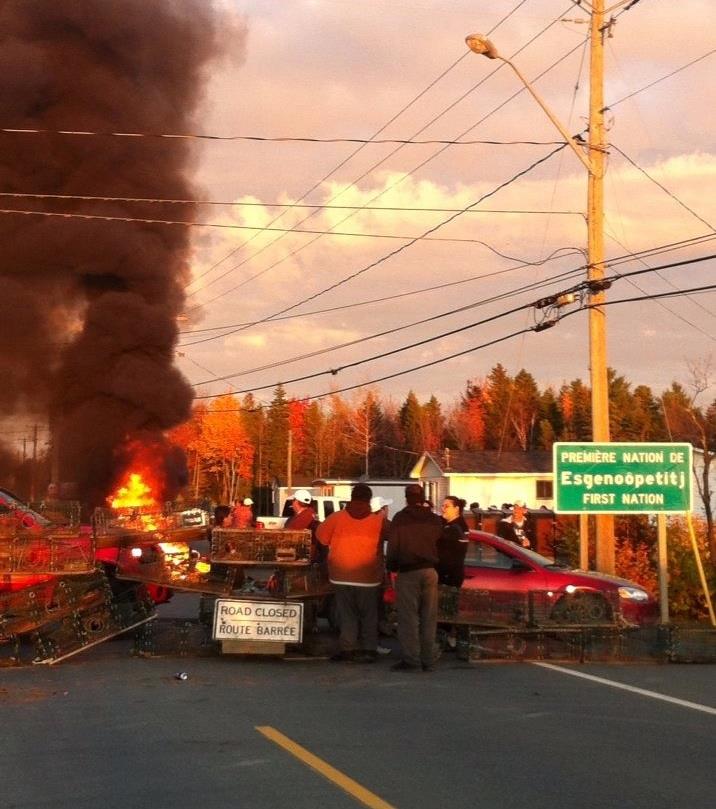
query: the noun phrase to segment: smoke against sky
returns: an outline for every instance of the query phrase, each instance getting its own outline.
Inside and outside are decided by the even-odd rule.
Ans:
[[[114,223],[5,214],[0,219],[0,301],[1,374],[0,416],[24,411],[50,415],[58,442],[61,479],[77,481],[82,498],[99,501],[116,475],[117,451],[126,439],[139,433],[155,437],[188,416],[194,391],[173,364],[177,315],[183,310],[184,286],[189,278],[189,234],[186,228],[136,223]],[[211,3],[201,0],[115,0],[99,3],[87,0],[42,4],[11,0],[0,5],[0,81],[5,127],[160,133],[190,131],[212,59],[221,49],[220,23]],[[190,198],[198,193],[189,176],[196,160],[189,141],[3,134],[0,186],[4,192]],[[156,208],[118,203],[97,204],[22,200],[24,210],[54,210],[145,218],[156,217]],[[191,219],[195,210],[189,205],[182,213]]]

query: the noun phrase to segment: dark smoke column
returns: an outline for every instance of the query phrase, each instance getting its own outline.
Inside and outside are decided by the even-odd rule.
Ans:
[[[105,222],[1,214],[0,223],[0,416],[25,412],[50,414],[58,443],[61,479],[76,481],[83,500],[100,503],[121,470],[121,450],[127,439],[146,440],[162,453],[162,431],[184,420],[190,412],[193,391],[172,364],[177,335],[176,318],[183,308],[183,288],[188,279],[189,228],[155,224]],[[64,0],[55,3],[8,0],[0,5],[0,92],[3,127],[108,132],[183,133],[196,129],[192,116],[200,99],[209,62],[217,49],[218,21],[208,0]],[[187,178],[193,159],[190,141],[173,139],[1,134],[0,139],[0,191],[152,198],[193,198],[197,195]],[[4,207],[151,218],[196,218],[193,206],[58,201],[22,199]]]

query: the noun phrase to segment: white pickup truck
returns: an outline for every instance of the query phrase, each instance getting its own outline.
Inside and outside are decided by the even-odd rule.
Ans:
[[[324,521],[328,516],[336,511],[343,509],[347,505],[348,501],[332,496],[317,496],[311,499],[311,506],[314,511],[319,522]],[[287,499],[281,516],[257,516],[257,527],[262,527],[268,529],[278,529],[283,528],[287,520],[293,513],[291,499]]]

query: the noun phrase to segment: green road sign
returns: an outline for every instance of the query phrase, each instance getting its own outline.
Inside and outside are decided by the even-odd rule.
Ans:
[[[553,467],[555,487],[555,511],[562,513],[679,513],[692,511],[692,445],[687,443],[588,443],[558,442],[553,445]]]

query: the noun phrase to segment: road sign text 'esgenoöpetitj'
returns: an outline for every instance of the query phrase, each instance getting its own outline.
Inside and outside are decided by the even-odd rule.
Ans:
[[[692,446],[685,443],[604,443],[600,444],[559,442],[553,445],[555,492],[555,511],[563,513],[678,513],[690,511],[692,506]]]

